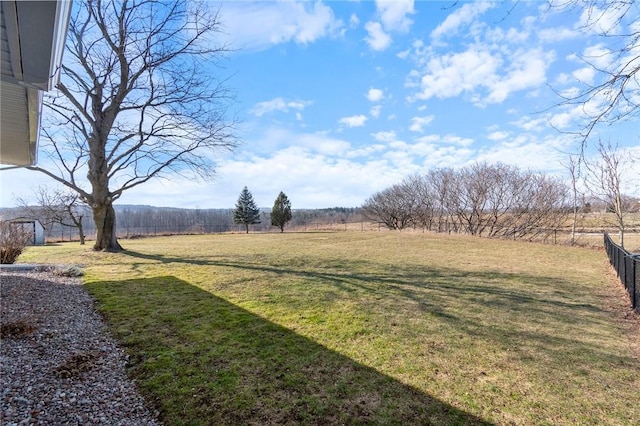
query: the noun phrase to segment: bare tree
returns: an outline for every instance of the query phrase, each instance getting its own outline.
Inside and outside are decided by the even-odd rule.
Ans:
[[[56,166],[33,166],[28,169],[41,172],[77,192],[83,201],[91,207],[97,232],[94,250],[118,251],[123,250],[116,238],[114,202],[126,191],[157,177],[166,177],[173,173],[209,177],[213,172],[213,151],[234,148],[233,123],[226,115],[232,97],[222,81],[212,74],[228,49],[215,43],[214,37],[220,28],[219,13],[207,9],[207,4],[179,0],[171,2],[152,0],[131,1],[105,0],[81,0],[74,7],[58,91],[45,100],[46,115],[51,121],[43,126],[41,150]],[[83,186],[83,176],[88,178],[90,189]]]
[[[562,95],[561,105],[579,108],[583,114],[584,120],[576,133],[582,138],[583,148],[589,137],[598,124],[611,124],[618,121],[638,118],[640,114],[640,40],[640,28],[637,24],[638,18],[638,5],[636,0],[549,0],[549,8],[559,10],[578,10],[581,14],[581,29],[585,32],[599,36],[607,43],[600,49],[593,49],[594,53],[583,55],[582,60],[596,71],[597,76],[593,84],[583,82],[580,92]]]
[[[542,235],[548,236],[560,227],[564,226],[568,217],[567,201],[568,195],[568,188],[564,182],[554,177],[532,172],[528,172],[520,175],[516,181],[517,195],[512,202],[511,214],[507,216],[511,222],[503,228],[510,233],[503,235],[517,238],[531,238]],[[509,230],[513,226],[513,233]]]
[[[593,196],[605,203],[608,212],[613,213],[614,217],[613,225],[618,229],[620,244],[624,248],[624,235],[626,226],[625,219],[630,207],[627,202],[631,198],[625,197],[622,191],[623,187],[624,175],[635,161],[628,151],[619,149],[618,145],[610,142],[606,144],[599,140],[597,148],[598,153],[597,157],[593,160],[586,162],[586,166],[588,170],[587,182],[589,189]]]
[[[429,188],[429,192],[433,195],[434,215],[438,222],[436,232],[448,232],[452,231],[451,226],[455,227],[448,209],[449,201],[454,191],[455,173],[451,168],[439,169],[430,171],[425,177],[425,179]]]
[[[365,202],[362,207],[363,216],[370,220],[382,223],[388,228],[394,230],[401,230],[412,224],[412,197],[407,197],[406,187],[401,184],[397,184],[376,193],[367,200]]]
[[[582,171],[580,165],[581,160],[579,155],[570,155],[566,164],[563,164],[569,173],[572,205],[571,235],[570,244],[573,245],[576,243],[576,230],[579,213],[582,208],[580,201],[584,196],[579,189],[579,184],[581,180],[581,173]]]
[[[76,192],[68,189],[53,189],[46,187],[40,187],[34,192],[36,200],[35,206],[22,198],[17,199],[18,204],[32,216],[36,217],[45,227],[56,223],[68,227],[74,227],[78,229],[81,246],[85,244],[85,238],[83,226],[83,220],[86,206],[80,201],[80,195]]]
[[[401,185],[410,203],[412,221],[413,225],[428,229],[431,229],[435,218],[435,200],[436,198],[426,177],[417,174],[413,174],[404,179]]]
[[[389,229],[402,229],[412,224],[431,229],[433,222],[438,221],[436,232],[459,232],[477,236],[497,237],[530,238],[551,233],[565,223],[567,216],[567,186],[558,179],[529,171],[521,171],[517,167],[501,164],[476,163],[458,170],[446,169],[436,169],[423,176],[411,175],[403,181],[373,195],[363,205],[363,214],[366,218],[384,223]]]

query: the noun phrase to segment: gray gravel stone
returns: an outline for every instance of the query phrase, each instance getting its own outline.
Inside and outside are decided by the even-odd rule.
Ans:
[[[160,425],[156,413],[150,411],[125,371],[125,353],[108,334],[101,317],[94,309],[94,303],[77,278],[63,277],[44,272],[5,271],[0,272],[0,321],[2,325],[2,338],[0,344],[0,385],[2,389],[0,404],[0,425],[34,424],[39,425]]]

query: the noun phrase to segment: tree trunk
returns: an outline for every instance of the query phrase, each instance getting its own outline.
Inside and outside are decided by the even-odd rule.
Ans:
[[[619,230],[619,234],[620,246],[621,247],[624,249],[624,228],[621,227]]]
[[[81,245],[85,245],[85,237],[83,227],[83,216],[79,216],[77,223],[77,227],[79,232],[80,243]]]
[[[575,245],[576,241],[576,231],[577,217],[578,211],[577,206],[574,202],[573,217],[571,228],[571,236],[570,243],[572,246]]]
[[[96,251],[101,251],[118,252],[123,250],[122,246],[118,243],[116,236],[116,218],[115,211],[111,202],[109,201],[103,204],[97,204],[93,206],[93,215],[97,234],[95,244],[93,248]]]
[[[249,232],[249,224],[247,223],[245,223],[246,231],[247,235]]]

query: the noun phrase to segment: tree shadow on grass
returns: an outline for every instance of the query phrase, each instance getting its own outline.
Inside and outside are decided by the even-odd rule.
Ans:
[[[535,349],[534,353],[552,357],[539,368],[562,369],[569,361],[574,365],[588,362],[604,369],[612,360],[621,365],[631,364],[629,358],[614,351],[604,343],[594,343],[602,340],[597,327],[590,329],[589,322],[606,321],[606,316],[587,289],[575,291],[575,283],[550,276],[490,271],[468,271],[452,268],[431,268],[418,265],[395,265],[389,269],[365,260],[332,263],[324,260],[320,263],[305,259],[296,265],[286,261],[278,263],[270,259],[261,260],[241,259],[230,260],[227,256],[187,259],[179,256],[148,254],[126,251],[128,256],[168,264],[177,263],[255,271],[263,280],[276,280],[284,276],[292,276],[301,280],[305,288],[319,287],[317,294],[338,299],[348,297],[358,302],[363,309],[369,304],[376,310],[384,303],[389,314],[398,314],[409,305],[406,317],[416,315],[415,305],[424,317],[430,315],[450,324],[454,330],[474,339],[482,339],[506,351]],[[293,295],[291,303],[304,296]]]
[[[602,309],[589,303],[580,303],[578,295],[570,292],[573,283],[553,277],[536,276],[519,273],[508,273],[492,271],[464,271],[453,268],[440,268],[436,269],[414,265],[397,265],[382,272],[379,265],[365,261],[349,260],[347,264],[314,264],[313,259],[307,259],[297,266],[239,259],[231,261],[228,257],[197,259],[160,255],[150,255],[127,250],[125,254],[132,257],[168,264],[177,263],[239,269],[268,274],[297,276],[310,282],[317,281],[331,284],[345,293],[354,293],[359,291],[421,302],[424,302],[424,290],[429,290],[429,297],[440,294],[448,297],[452,295],[486,307],[506,310],[521,309],[535,310],[541,314],[556,316],[564,310],[568,311],[569,321],[573,318],[579,319],[581,313],[599,313]],[[551,295],[547,292],[536,294],[534,290],[546,287],[561,288],[568,289],[564,293]],[[523,291],[522,285],[511,288],[503,284],[512,281],[527,284],[528,289]],[[437,307],[437,303],[429,303],[430,307]],[[132,267],[136,268],[141,265],[134,263]],[[370,273],[363,271],[375,271]]]
[[[439,424],[443,425],[490,424],[482,419],[465,412],[364,365],[173,276],[110,282],[93,282],[85,286],[97,298],[113,332],[129,351],[131,372],[146,395],[158,408],[166,424],[234,424],[258,424],[262,425],[287,424]]]

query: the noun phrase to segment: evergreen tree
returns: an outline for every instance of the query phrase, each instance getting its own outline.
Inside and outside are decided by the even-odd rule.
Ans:
[[[291,209],[291,203],[286,195],[282,192],[280,192],[274,203],[271,214],[271,222],[272,226],[276,226],[280,228],[282,233],[284,231],[284,227],[287,222],[291,220],[292,216]]]
[[[233,213],[233,219],[235,224],[244,224],[246,229],[247,234],[249,231],[249,225],[260,223],[260,211],[255,202],[251,193],[246,186],[245,186],[240,194]]]

